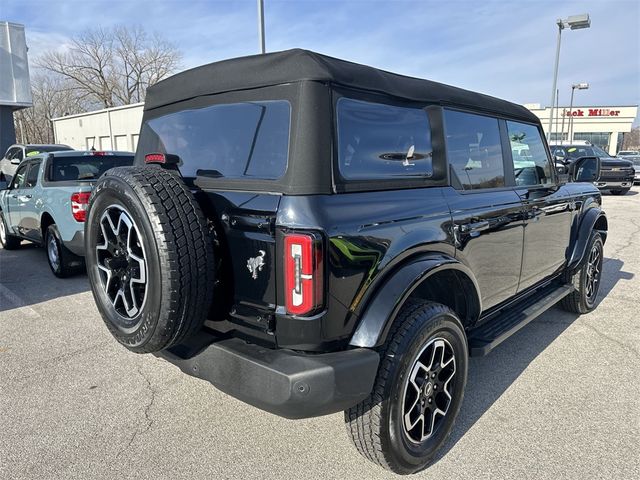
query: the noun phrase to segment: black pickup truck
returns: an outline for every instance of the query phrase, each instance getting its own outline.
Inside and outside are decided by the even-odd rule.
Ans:
[[[538,118],[520,105],[434,82],[398,75],[299,49],[213,63],[170,77],[148,89],[135,166],[111,169],[97,183],[91,197],[85,230],[87,268],[95,301],[109,331],[129,351],[160,355],[183,370],[254,406],[290,419],[344,412],[347,430],[361,455],[397,473],[411,473],[426,467],[449,435],[462,402],[470,355],[484,355],[554,304],[576,313],[590,312],[597,302],[607,229],[600,193],[592,183],[599,175],[599,158],[586,156],[572,163],[568,180],[560,183]]]

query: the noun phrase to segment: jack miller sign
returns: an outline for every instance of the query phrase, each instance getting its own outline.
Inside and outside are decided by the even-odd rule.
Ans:
[[[620,115],[620,110],[615,110],[607,108],[590,108],[585,110],[581,109],[575,109],[571,111],[567,109],[563,111],[562,116],[584,117],[612,117]]]

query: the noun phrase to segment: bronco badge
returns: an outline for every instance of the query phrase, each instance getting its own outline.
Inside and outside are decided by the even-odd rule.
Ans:
[[[254,280],[258,278],[258,272],[262,271],[265,264],[264,261],[264,255],[267,253],[263,250],[259,250],[259,255],[256,257],[249,258],[247,262],[247,267],[251,275]]]

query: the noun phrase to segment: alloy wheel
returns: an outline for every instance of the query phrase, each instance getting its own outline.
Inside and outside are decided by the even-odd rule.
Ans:
[[[597,242],[593,246],[590,252],[586,268],[586,281],[585,290],[586,296],[589,301],[593,301],[597,294],[601,275],[602,257],[600,246]]]
[[[99,271],[101,283],[106,295],[119,315],[128,321],[138,315],[144,306],[147,294],[147,266],[140,231],[128,212],[121,207],[113,204],[105,210],[100,219],[100,231],[96,248],[97,266]]]
[[[59,269],[60,263],[60,257],[57,243],[53,234],[49,234],[48,238],[47,247],[47,251],[49,262],[52,268],[56,271]]]
[[[429,341],[420,352],[413,363],[404,388],[402,407],[403,421],[403,430],[408,439],[415,443],[421,443],[432,437],[446,415],[452,402],[452,392],[449,387],[456,373],[455,353],[450,343],[443,338],[436,338]]]

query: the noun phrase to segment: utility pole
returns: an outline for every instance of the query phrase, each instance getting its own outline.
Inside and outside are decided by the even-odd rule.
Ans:
[[[258,25],[259,41],[260,53],[263,54],[266,52],[265,45],[265,41],[264,18],[264,4],[263,0],[257,0],[258,14]]]

